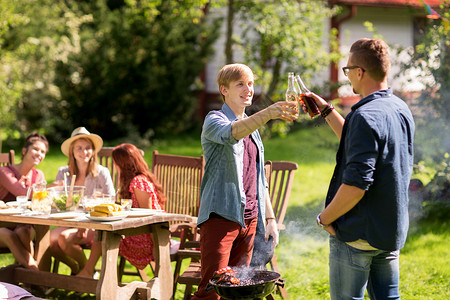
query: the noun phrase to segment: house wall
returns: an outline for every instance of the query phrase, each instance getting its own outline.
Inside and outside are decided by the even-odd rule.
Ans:
[[[368,21],[372,23],[378,34],[381,35],[391,48],[391,70],[388,79],[389,84],[394,90],[398,90],[412,92],[421,90],[424,86],[416,80],[408,83],[408,76],[403,76],[397,77],[400,70],[400,61],[407,61],[410,56],[406,54],[406,50],[411,50],[414,45],[414,17],[417,16],[417,11],[409,8],[393,8],[371,7],[358,7],[356,16],[341,25],[341,38],[340,51],[344,54],[348,53],[351,45],[355,41],[361,38],[367,37],[372,38],[372,33],[367,31],[364,22]],[[339,95],[343,97],[353,95],[352,91],[349,84],[342,86],[339,90]],[[338,79],[342,82],[348,81],[342,71],[338,71]],[[346,66],[348,57],[339,61],[339,68]],[[396,46],[406,49],[398,54],[395,50]],[[414,71],[410,76],[414,77]]]

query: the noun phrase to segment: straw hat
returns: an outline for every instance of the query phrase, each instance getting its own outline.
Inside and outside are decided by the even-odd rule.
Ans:
[[[69,150],[71,143],[77,140],[77,139],[84,138],[91,140],[94,146],[94,153],[96,153],[101,149],[103,145],[103,141],[101,137],[95,134],[91,134],[85,127],[78,127],[72,132],[71,137],[63,142],[61,146],[61,151],[62,151],[64,155],[69,156]]]

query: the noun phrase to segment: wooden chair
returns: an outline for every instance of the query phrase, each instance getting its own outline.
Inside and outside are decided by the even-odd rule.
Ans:
[[[0,153],[0,167],[2,167],[15,164],[14,163],[15,155],[15,151],[13,150],[11,150],[7,153]],[[0,247],[0,254],[9,253],[11,253],[10,249],[7,247]]]
[[[298,168],[297,164],[293,162],[283,161],[265,161],[265,175],[269,185],[269,192],[271,199],[279,230],[285,229],[283,223],[292,186],[294,173]],[[178,250],[178,256],[175,268],[174,283],[174,292],[175,294],[177,284],[182,284],[186,285],[184,299],[190,299],[193,285],[198,285],[201,279],[200,268],[200,250],[191,248],[198,248],[200,244],[196,243],[185,242],[185,248]],[[180,270],[182,261],[187,258],[191,258],[191,262],[187,269],[180,275]],[[274,255],[269,264],[272,270],[279,273],[276,255]],[[285,288],[277,287],[282,297],[286,299],[289,298]],[[274,299],[273,295],[268,295],[266,299]]]
[[[160,154],[156,149],[153,153],[152,166],[152,171],[156,176],[163,187],[163,191],[167,198],[165,206],[165,210],[170,213],[174,213],[185,214],[193,216],[198,216],[200,201],[200,186],[204,171],[204,167],[205,163],[203,155],[199,157],[193,157],[176,155]]]
[[[11,165],[15,164],[14,163],[15,157],[15,151],[13,150],[11,150],[7,153],[0,153],[0,167]]]
[[[166,212],[175,213],[186,214],[197,217],[200,204],[200,187],[204,172],[205,161],[203,155],[199,157],[159,154],[158,151],[153,151],[152,172],[156,175],[162,186],[167,199],[165,206]],[[178,237],[180,240],[180,250],[184,249],[188,245],[197,239],[197,230],[196,223],[178,223],[170,225],[172,237]],[[174,274],[179,274],[180,265],[185,256],[182,250],[182,256],[178,256],[180,251],[178,251],[170,256],[172,261],[180,261],[176,266]],[[174,293],[176,290],[176,285],[174,285]]]
[[[283,223],[285,216],[291,191],[294,177],[294,173],[298,168],[298,163],[287,161],[271,161],[271,175],[269,180],[269,191],[273,210],[276,218],[277,224],[279,230],[284,230],[285,228]],[[269,263],[271,269],[275,272],[280,273],[277,262],[277,257],[275,253]],[[285,299],[289,298],[286,289],[277,285],[277,289],[281,295],[281,297]],[[273,295],[269,295],[266,299],[274,299]]]
[[[165,205],[165,211],[171,213],[184,214],[196,217],[198,216],[200,201],[200,187],[204,172],[205,161],[203,155],[199,157],[182,156],[178,155],[159,154],[157,150],[153,151],[152,167],[152,171],[156,176],[163,187],[163,191],[167,199]],[[196,229],[196,222],[187,224],[185,223],[179,223],[171,224],[170,228],[172,236],[182,238],[181,242],[188,240],[192,240]],[[186,234],[190,234],[189,238]]]
[[[99,164],[109,169],[115,190],[117,190],[119,186],[119,180],[117,177],[117,172],[116,172],[114,164],[112,160],[112,152],[114,148],[115,147],[102,147],[98,153],[97,155]]]

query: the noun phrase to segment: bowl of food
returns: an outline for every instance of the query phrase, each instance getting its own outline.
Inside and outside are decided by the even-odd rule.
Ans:
[[[72,211],[77,210],[84,196],[85,188],[84,186],[74,186],[73,189],[72,197],[71,201],[67,201],[69,197],[70,190],[68,186],[66,191],[63,186],[56,186],[58,187],[47,188],[51,196],[53,205],[59,212],[64,211]]]

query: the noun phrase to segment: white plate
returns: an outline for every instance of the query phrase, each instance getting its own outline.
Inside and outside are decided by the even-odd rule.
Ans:
[[[62,212],[60,213],[56,213],[50,214],[50,218],[55,219],[69,219],[76,218],[82,215],[78,212]]]
[[[3,215],[13,215],[22,214],[23,211],[21,209],[11,208],[9,209],[0,209],[0,214]]]
[[[89,219],[95,221],[116,221],[121,220],[127,217],[127,214],[117,216],[105,217],[101,217],[91,216],[88,212],[85,216]]]
[[[150,209],[138,208],[132,208],[131,211],[128,211],[128,217],[133,217],[131,218],[138,217],[149,216],[154,215],[159,213],[163,213],[165,211],[159,210]]]
[[[6,205],[8,206],[19,207],[19,202],[17,201],[9,201],[11,202],[7,202]],[[26,204],[27,202],[27,206],[31,206],[31,201],[27,201]]]

